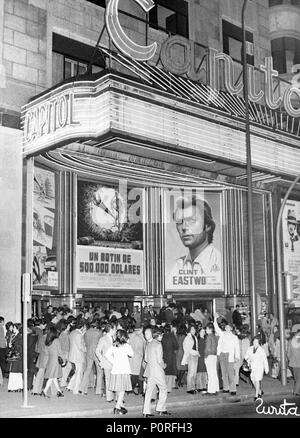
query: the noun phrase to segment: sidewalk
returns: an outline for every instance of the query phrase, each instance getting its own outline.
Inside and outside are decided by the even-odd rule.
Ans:
[[[64,392],[65,397],[61,398],[53,396],[49,399],[28,394],[28,405],[33,406],[29,408],[22,408],[23,398],[22,393],[7,393],[7,379],[4,379],[4,383],[0,388],[0,418],[74,418],[94,416],[98,416],[104,418],[112,413],[114,407],[114,403],[108,403],[105,399],[95,395],[94,390],[90,389],[88,396],[80,395],[74,395],[68,392]],[[175,389],[168,395],[167,406],[168,411],[180,406],[205,405],[224,403],[243,402],[248,399],[252,401],[254,396],[254,390],[247,384],[242,382],[237,389],[237,395],[233,396],[221,393],[217,396],[201,395],[202,394],[191,395],[186,393],[186,388]],[[265,377],[263,383],[264,397],[281,396],[286,398],[292,395],[293,380],[285,387],[282,386],[280,381]],[[126,407],[131,414],[136,414],[136,417],[141,417],[142,413],[143,400],[142,396],[138,396],[130,394],[125,397]],[[153,412],[155,408],[153,403]]]

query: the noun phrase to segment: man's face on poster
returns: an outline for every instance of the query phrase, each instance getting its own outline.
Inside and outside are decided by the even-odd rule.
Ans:
[[[204,206],[195,206],[191,205],[182,209],[178,208],[175,213],[175,221],[177,230],[183,245],[189,248],[194,248],[199,246],[205,242],[207,238],[206,230],[204,227]]]
[[[290,236],[292,237],[296,235],[296,224],[290,223],[288,223],[288,231]]]

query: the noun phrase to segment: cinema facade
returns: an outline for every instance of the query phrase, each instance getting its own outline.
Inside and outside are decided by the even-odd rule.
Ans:
[[[166,298],[183,303],[193,310],[200,303],[212,310],[224,311],[225,307],[238,303],[249,307],[245,108],[241,93],[242,87],[234,85],[234,65],[229,56],[205,48],[202,66],[195,77],[192,60],[195,55],[189,43],[177,36],[167,41],[161,52],[159,65],[151,64],[151,52],[144,60],[136,53],[128,53],[120,43],[119,50],[99,49],[106,60],[106,69],[98,75],[85,75],[65,82],[32,99],[22,110],[24,167],[26,176],[24,188],[24,213],[26,217],[23,252],[29,272],[33,265],[32,286],[32,306],[35,314],[39,314],[47,304],[76,306],[87,305],[117,306],[150,303],[160,307]],[[276,284],[274,227],[283,192],[300,171],[299,130],[300,125],[297,107],[298,89],[280,88],[273,97],[271,84],[276,76],[269,57],[260,71],[249,68],[250,88],[250,107],[253,183],[255,286],[260,311],[265,306],[276,312]],[[187,256],[188,250],[180,240],[173,216],[177,197],[189,198],[195,194],[208,202],[215,225],[213,243],[219,262],[217,272],[208,274],[195,268],[174,270],[177,261]],[[171,51],[175,46],[189,55],[184,64],[171,60]],[[118,43],[117,36],[112,34],[116,47]],[[259,83],[264,83],[264,91],[259,88]]]

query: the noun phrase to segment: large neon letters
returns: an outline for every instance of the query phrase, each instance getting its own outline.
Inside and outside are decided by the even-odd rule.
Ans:
[[[283,100],[284,107],[289,115],[293,117],[300,117],[300,109],[299,105],[300,97],[300,64],[297,64],[292,67],[292,73],[296,73],[292,79],[292,84],[286,89],[284,93]],[[298,98],[298,108],[295,108],[292,103],[293,101],[293,97],[294,93]],[[296,72],[299,70],[299,73]]]
[[[119,4],[119,0],[110,0],[107,6],[106,11],[106,24],[107,30],[113,42],[120,51],[126,55],[134,59],[141,61],[146,61],[150,59],[155,55],[157,48],[157,44],[155,41],[153,44],[146,46],[138,45],[127,36],[122,27],[119,20],[119,15],[118,10]],[[155,4],[152,0],[133,0],[136,2],[142,7],[145,12],[149,12],[153,8]]]
[[[260,70],[264,75],[264,90],[256,91],[256,73],[253,66],[248,65],[247,69],[249,84],[249,99],[253,102],[258,102],[264,99],[266,104],[270,109],[275,110],[282,105],[288,114],[293,117],[300,117],[300,110],[299,106],[300,96],[300,73],[295,75],[291,85],[287,86],[283,95],[276,97],[274,90],[274,79],[278,78],[278,73],[273,67],[273,61],[272,57],[267,57],[264,64],[260,66]],[[168,71],[178,75],[185,75],[195,81],[200,80],[201,73],[195,70],[195,47],[193,42],[179,35],[173,35],[166,39],[161,45],[160,60],[164,68]],[[148,61],[153,58],[157,50],[157,43],[145,46],[137,44],[128,37],[122,27],[119,20],[119,0],[109,0],[106,10],[106,24],[107,30],[113,42],[120,52],[134,59],[141,61]],[[224,85],[227,91],[234,95],[240,95],[243,89],[243,85],[242,81],[235,82],[234,62],[230,56],[212,48],[208,48],[207,73],[207,83],[211,89],[210,98],[214,99],[215,95],[214,90],[218,90],[221,70],[219,65],[223,62]],[[133,0],[147,13],[154,7],[155,3],[151,0]],[[295,66],[294,72],[296,73],[300,66]]]

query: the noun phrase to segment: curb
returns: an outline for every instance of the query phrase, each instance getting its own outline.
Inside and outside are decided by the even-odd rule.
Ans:
[[[203,405],[208,406],[208,405],[231,404],[249,400],[253,401],[253,394],[246,394],[248,395],[232,396],[217,396],[216,398],[204,399],[195,398],[190,400],[167,402],[168,408],[174,408],[180,406],[192,406],[196,404],[200,407]],[[102,416],[105,414],[112,414],[112,408],[104,408],[102,409],[95,409],[76,411],[72,411],[55,413],[47,414],[25,415],[18,415],[13,418],[79,418],[93,416]],[[292,395],[291,392],[273,392],[265,394],[265,397],[283,396],[287,397]],[[128,412],[135,411],[142,411],[142,404],[131,406],[127,406]]]

